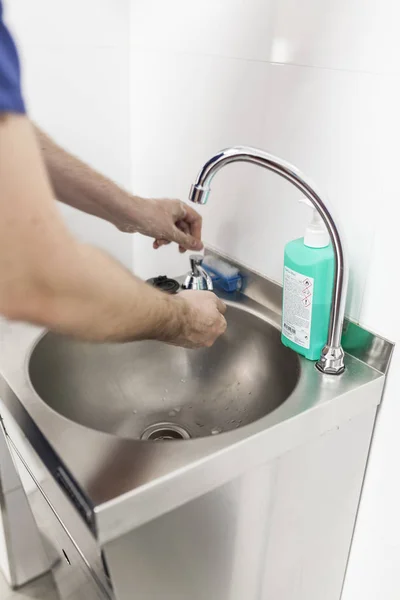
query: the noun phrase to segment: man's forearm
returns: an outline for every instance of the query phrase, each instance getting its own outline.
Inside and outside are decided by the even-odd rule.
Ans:
[[[92,340],[121,340],[149,338],[172,340],[179,336],[181,326],[184,321],[184,300],[168,297],[135,278],[118,263],[97,249],[77,243],[66,229],[55,207],[50,188],[30,124],[24,116],[8,116],[0,120],[0,313],[9,318],[33,322],[64,333]]]
[[[66,237],[64,248],[57,247],[52,255],[48,254],[41,267],[32,264],[34,270],[27,279],[30,283],[28,288],[29,298],[28,303],[15,283],[10,289],[9,307],[6,316],[20,320],[24,320],[44,326],[54,331],[91,341],[127,341],[147,339],[156,339],[168,342],[177,339],[183,332],[186,307],[184,301],[179,298],[166,295],[158,291],[136,278],[132,274],[113,259],[101,251],[88,245],[80,244]]]
[[[54,143],[52,139],[35,126],[35,130],[45,164],[57,199],[62,202],[80,210],[108,221],[119,227],[123,224],[128,207],[130,213],[134,212],[136,202],[139,213],[141,200],[130,195],[109,179],[100,174],[83,162]]]

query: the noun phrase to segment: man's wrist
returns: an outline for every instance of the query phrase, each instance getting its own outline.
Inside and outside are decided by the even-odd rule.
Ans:
[[[163,342],[173,343],[185,336],[186,324],[189,317],[190,308],[185,300],[178,295],[170,295],[163,293],[161,293],[162,298],[160,316],[153,338]]]
[[[128,233],[137,233],[140,229],[140,220],[144,207],[145,203],[150,202],[139,196],[134,196],[123,190],[120,190],[120,194],[112,199],[113,204],[110,207],[111,218],[108,220],[121,231]]]

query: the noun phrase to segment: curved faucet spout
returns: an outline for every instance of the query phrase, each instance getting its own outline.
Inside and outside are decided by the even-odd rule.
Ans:
[[[200,170],[196,181],[191,189],[189,199],[198,204],[206,204],[210,193],[210,185],[213,178],[222,167],[235,162],[247,162],[260,166],[278,174],[299,189],[305,197],[309,199],[322,217],[329,233],[335,256],[335,270],[328,338],[316,367],[325,374],[341,374],[344,370],[344,354],[341,343],[347,288],[348,276],[347,263],[341,238],[336,224],[332,216],[315,185],[295,167],[289,163],[264,151],[249,147],[233,147],[224,150],[209,159]]]

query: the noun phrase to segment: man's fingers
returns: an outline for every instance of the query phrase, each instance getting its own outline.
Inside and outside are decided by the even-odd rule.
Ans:
[[[181,219],[185,219],[187,214],[187,211],[189,207],[183,202],[178,200],[178,211],[176,214],[176,215],[179,220]]]
[[[190,227],[188,223],[187,224],[184,220],[181,220],[177,221],[176,225],[179,229],[185,233],[190,233]]]
[[[190,206],[186,206],[186,214],[184,219],[186,223],[190,225],[190,232],[193,237],[198,240],[201,240],[202,232],[202,219],[201,215]]]
[[[221,315],[221,329],[223,333],[226,331],[227,327],[227,322],[224,316]]]
[[[174,241],[184,250],[195,250],[199,251],[204,247],[201,241],[195,238],[191,235],[182,231],[177,227],[175,227],[174,236]]]
[[[216,301],[217,307],[217,308],[221,314],[222,315],[224,315],[226,313],[227,307],[226,305],[220,298],[216,297],[217,303]]]
[[[171,242],[167,240],[161,239],[155,239],[153,243],[153,247],[156,251],[159,247],[164,246],[170,244]]]
[[[193,208],[178,200],[165,200],[162,208],[164,208],[164,223],[159,226],[160,234],[164,238],[156,238],[153,243],[154,250],[172,241],[177,243],[182,254],[188,250],[200,251],[203,247],[201,240],[202,218]]]
[[[181,220],[177,222],[176,225],[180,230],[187,234],[190,234],[190,228],[188,224],[185,221]],[[181,245],[179,245],[179,251],[181,254],[186,252],[186,248]]]

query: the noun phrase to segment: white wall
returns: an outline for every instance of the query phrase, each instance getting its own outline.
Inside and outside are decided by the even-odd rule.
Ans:
[[[129,0],[71,0],[62,2],[50,0],[5,0],[5,9],[7,20],[18,42],[22,60],[25,98],[30,116],[60,144],[125,187],[130,185],[129,133],[129,17]],[[102,247],[128,266],[132,267],[131,239],[106,222],[83,214],[69,207],[60,206],[68,225],[80,239]]]
[[[400,44],[397,28],[400,21],[400,5],[393,0],[237,0],[189,2],[182,0],[133,0],[131,4],[131,82],[132,186],[142,195],[186,198],[191,183],[205,160],[221,148],[236,144],[256,145],[293,162],[325,190],[342,226],[349,252],[351,281],[347,315],[392,340],[400,342],[399,293],[397,254],[398,223],[397,152],[396,145],[400,132]],[[377,428],[343,598],[347,600],[397,600],[400,596],[400,500],[399,437],[400,351],[395,354]],[[209,204],[202,209],[206,241],[280,282],[284,242],[302,235],[308,210],[295,203],[299,194],[273,176],[254,167],[234,165],[216,176]],[[150,240],[134,239],[135,267],[143,277],[166,272],[172,275],[187,269],[187,260],[172,247],[153,253]]]

